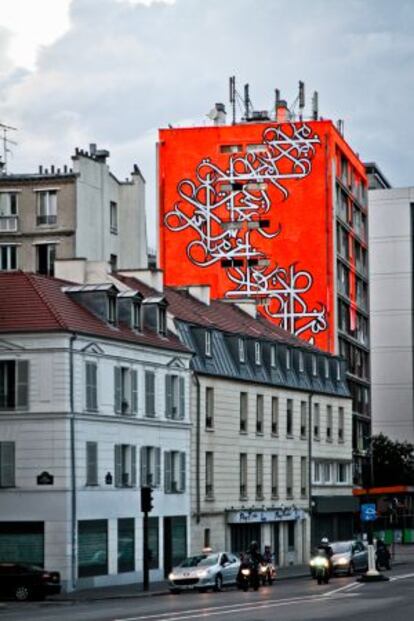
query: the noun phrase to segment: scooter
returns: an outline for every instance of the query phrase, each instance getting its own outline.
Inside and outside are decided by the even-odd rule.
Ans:
[[[323,583],[328,584],[330,577],[330,565],[329,561],[326,557],[321,555],[317,555],[311,559],[310,564],[312,577],[317,580],[318,584],[320,585]]]
[[[256,592],[259,588],[260,584],[259,585],[260,580],[258,570],[254,567],[252,563],[245,561],[241,563],[236,581],[237,587],[241,590],[248,591],[250,585]]]

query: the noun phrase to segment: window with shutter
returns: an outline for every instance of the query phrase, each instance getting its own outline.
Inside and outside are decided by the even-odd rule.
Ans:
[[[132,413],[137,414],[138,412],[138,377],[137,372],[136,370],[132,370],[130,371],[131,375],[131,397]]]
[[[9,487],[15,487],[15,442],[0,442],[0,487],[4,488]]]
[[[141,486],[145,486],[149,483],[147,483],[148,461],[148,447],[141,447],[140,453],[141,471]]]
[[[158,487],[161,485],[161,450],[158,446],[155,450],[155,486]]]
[[[131,472],[130,483],[132,487],[136,487],[136,448],[135,446],[131,446]]]
[[[164,452],[164,492],[167,493],[171,493],[172,489],[171,488],[171,475],[172,477],[171,468],[171,452]]]
[[[165,409],[167,418],[172,418],[173,412],[172,408],[173,408],[172,384],[172,375],[165,375]]]
[[[184,420],[185,416],[185,381],[183,377],[179,377],[179,392],[180,390],[179,399],[179,418]]]
[[[121,367],[114,367],[114,397],[115,413],[121,413],[122,409],[122,397],[121,374]]]
[[[153,371],[146,371],[145,374],[145,415],[148,417],[155,417],[155,375]]]
[[[114,450],[115,456],[114,454],[115,485],[117,487],[122,487],[122,445],[115,445]]]
[[[0,410],[17,409],[27,409],[29,405],[29,362],[26,360],[13,361],[15,360],[6,360],[0,362]]]
[[[29,406],[29,361],[25,360],[17,361],[17,408],[27,409]]]
[[[86,485],[90,486],[94,486],[98,485],[98,463],[97,442],[86,442]]]
[[[180,489],[179,487],[180,492],[184,492],[186,488],[186,453],[181,451],[180,456]]]
[[[86,409],[89,411],[95,411],[98,409],[97,406],[97,367],[96,363],[92,362],[86,362]]]

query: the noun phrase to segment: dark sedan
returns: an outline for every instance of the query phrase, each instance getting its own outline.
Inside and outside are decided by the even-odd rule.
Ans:
[[[43,599],[48,595],[59,594],[61,590],[60,577],[59,572],[50,572],[38,567],[17,563],[0,563],[0,595],[3,597],[13,597],[19,601],[24,601],[30,599]]]

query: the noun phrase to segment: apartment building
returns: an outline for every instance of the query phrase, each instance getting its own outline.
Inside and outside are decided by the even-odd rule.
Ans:
[[[77,148],[70,168],[66,166],[62,169],[52,166],[47,169],[41,166],[36,174],[0,174],[0,271],[20,270],[48,275],[54,275],[54,263],[56,259],[85,258],[91,261],[108,261],[115,268],[147,267],[147,257],[145,206],[145,180],[135,164],[129,180],[119,181],[112,173],[108,164],[109,152],[91,144],[88,152]]]
[[[65,590],[141,581],[143,552],[140,486],[149,484],[153,489],[154,507],[149,520],[149,540],[151,580],[160,579],[188,553],[190,541],[190,351],[166,327],[164,298],[160,295],[144,301],[141,295],[109,282],[97,285],[81,286],[44,276],[20,273],[0,273],[0,561],[21,561],[60,571]]]

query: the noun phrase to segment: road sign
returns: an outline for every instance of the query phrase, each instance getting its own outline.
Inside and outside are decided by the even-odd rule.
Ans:
[[[360,513],[361,521],[367,522],[374,521],[377,519],[377,514],[376,505],[373,503],[365,503],[360,506]]]

